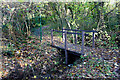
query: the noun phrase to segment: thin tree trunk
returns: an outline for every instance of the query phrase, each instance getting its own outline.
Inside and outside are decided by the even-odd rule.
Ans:
[[[120,29],[120,6],[118,6],[118,21],[119,25],[118,23],[119,27],[119,31]],[[119,3],[120,5],[120,2]]]
[[[67,24],[70,30],[71,29],[72,29],[70,24],[66,17],[67,11],[66,13],[67,10],[65,8],[65,4],[64,6],[63,10],[64,8],[65,19]],[[74,35],[73,33],[72,35],[73,39],[73,44],[75,40]]]
[[[24,18],[25,20],[24,21],[26,26],[27,32],[27,36],[29,36],[29,30],[25,17]]]
[[[101,29],[103,30],[105,27],[105,23],[104,19],[103,10],[104,3],[102,1],[101,6],[100,14],[101,24]]]

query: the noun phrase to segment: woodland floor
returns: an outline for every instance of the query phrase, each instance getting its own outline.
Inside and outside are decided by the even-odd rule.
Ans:
[[[53,79],[53,80],[57,78],[65,79],[66,78],[115,78],[117,79],[119,77],[120,73],[118,70],[118,69],[120,66],[120,61],[118,57],[119,51],[118,49],[90,49],[87,53],[86,51],[85,56],[81,56],[81,58],[75,61],[73,64],[65,65],[65,56],[61,54],[65,54],[63,53],[62,53],[58,50],[57,49],[50,46],[50,37],[51,36],[43,34],[43,39],[41,43],[38,36],[37,38],[35,35],[30,39],[27,39],[27,43],[21,43],[21,46],[18,48],[13,52],[12,53],[13,56],[8,55],[8,53],[5,53],[3,52],[4,55],[0,54],[2,57],[0,60],[2,61],[2,67],[0,70],[0,75],[1,79],[5,80],[7,79],[12,80],[16,80],[20,79],[23,80],[30,79],[28,80],[35,79]],[[45,33],[47,34],[47,32]],[[37,32],[36,34],[38,34]],[[49,31],[48,32],[49,34]]]

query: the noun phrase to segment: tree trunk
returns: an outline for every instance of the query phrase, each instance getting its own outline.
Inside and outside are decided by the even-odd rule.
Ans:
[[[120,29],[120,6],[118,6],[118,21],[119,25],[118,23],[119,27],[119,31]],[[120,2],[119,3],[120,5]]]
[[[103,11],[104,2],[101,2],[101,8],[100,13],[101,25],[101,26],[102,31],[105,27],[105,24]]]
[[[67,15],[67,9],[64,4],[64,8],[62,9],[64,9],[65,19],[66,22],[68,27],[70,28],[68,29],[72,29],[71,26],[71,25],[68,19],[65,17],[67,17],[66,13]],[[74,40],[75,42],[75,38],[73,33],[72,35],[73,39],[73,43],[75,43]]]
[[[100,10],[99,10],[97,6],[97,17],[98,21],[97,30],[103,29],[102,30],[105,28],[105,23],[104,19],[103,10],[104,2],[99,2]],[[100,18],[100,19],[99,20],[99,18]]]

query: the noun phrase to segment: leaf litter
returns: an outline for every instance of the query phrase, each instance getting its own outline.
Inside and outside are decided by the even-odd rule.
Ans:
[[[14,78],[15,79],[21,78],[22,79],[45,79],[60,78],[64,78],[62,79],[69,78],[83,78],[81,77],[88,78],[110,78],[119,77],[120,74],[116,72],[119,67],[119,59],[117,55],[120,52],[116,49],[112,50],[108,49],[92,49],[89,51],[83,56],[81,56],[82,60],[82,63],[80,58],[72,64],[67,66],[65,64],[64,66],[64,61],[65,57],[61,56],[59,52],[56,48],[51,47],[50,44],[49,40],[50,40],[48,36],[44,37],[44,38],[42,42],[39,41],[39,39],[35,38],[32,39],[27,41],[27,43],[22,43],[14,52],[15,55],[13,57],[9,57],[2,55],[2,68],[0,72],[1,75],[2,73],[2,77],[1,78],[5,79],[9,78],[10,79]],[[27,47],[24,47],[25,46]]]

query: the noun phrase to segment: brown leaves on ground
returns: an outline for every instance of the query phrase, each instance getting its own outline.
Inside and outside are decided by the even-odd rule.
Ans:
[[[24,77],[29,76],[29,78],[38,78],[38,74],[40,77],[40,73],[42,75],[48,74],[48,71],[49,73],[52,69],[54,70],[55,65],[58,65],[59,63],[59,52],[58,54],[57,49],[51,47],[49,43],[43,40],[41,43],[40,40],[32,39],[31,40],[27,40],[27,43],[22,43],[17,50],[14,51],[15,56],[11,57],[13,58],[6,57],[8,56],[3,56],[3,64],[2,62],[3,66],[1,72],[2,73],[2,77],[10,77],[8,78],[12,77],[9,75],[13,74],[14,70],[18,70],[20,67],[21,74],[26,73]],[[37,75],[37,77],[34,77],[34,75]],[[19,67],[17,66],[15,65],[19,65]],[[31,75],[30,73],[31,71]]]
[[[81,58],[83,58],[83,62],[81,64],[80,60],[78,60],[76,61],[74,66],[72,66],[72,68],[66,71],[66,73],[65,77],[72,78],[70,77],[83,78],[81,77],[90,78],[112,78],[119,77],[119,73],[116,72],[116,70],[120,67],[118,62],[117,63],[117,59],[118,61],[116,53],[114,52],[120,52],[117,50],[111,50],[107,51],[109,50],[104,51],[96,49],[97,50],[93,50],[89,52],[83,57]],[[108,52],[110,53],[107,53]],[[109,56],[111,57],[108,57]]]
[[[12,57],[3,56],[2,59],[2,68],[0,74],[4,79],[7,78],[11,79],[13,78],[17,79],[21,77],[23,78],[21,79],[51,79],[52,77],[59,78],[74,78],[72,77],[80,78],[84,77],[85,78],[102,78],[113,77],[117,77],[119,74],[116,73],[116,71],[119,66],[119,60],[118,55],[119,51],[118,50],[102,49],[93,49],[87,50],[84,56],[81,56],[82,60],[82,64],[80,59],[78,60],[73,64],[66,66],[67,65],[63,65],[63,59],[66,59],[60,55],[56,48],[51,47],[50,44],[50,37],[48,36],[45,37],[44,36],[42,42],[40,42],[40,40],[36,38],[29,39],[28,38],[27,43],[21,43],[21,44],[14,52],[15,55]],[[71,66],[71,68],[68,67]],[[16,74],[17,73],[19,74]]]

